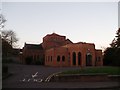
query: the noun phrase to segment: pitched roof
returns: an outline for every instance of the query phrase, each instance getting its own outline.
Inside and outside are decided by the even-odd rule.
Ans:
[[[66,41],[70,41],[68,42],[73,43],[70,39],[66,39]]]
[[[34,49],[43,50],[42,44],[26,44],[25,42],[25,47],[28,49]]]

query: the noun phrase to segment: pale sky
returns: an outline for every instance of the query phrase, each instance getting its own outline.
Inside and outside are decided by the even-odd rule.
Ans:
[[[116,34],[115,34],[118,28],[118,3],[116,2],[3,2],[2,5],[2,13],[8,21],[5,24],[5,29],[10,29],[16,32],[18,39],[19,37],[19,41],[18,43],[20,48],[22,48],[23,47],[25,42],[28,43],[33,43],[37,44],[42,43],[42,39],[45,35],[50,34],[54,32],[61,35],[65,35],[68,38],[75,43],[78,42],[82,42],[93,43],[96,45],[96,49],[101,49],[101,47],[108,47],[109,45],[112,41]]]

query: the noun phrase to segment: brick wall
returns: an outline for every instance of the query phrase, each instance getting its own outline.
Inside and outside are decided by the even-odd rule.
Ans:
[[[45,65],[48,66],[78,66],[82,67],[89,66],[101,66],[103,65],[102,56],[102,51],[100,50],[96,50],[95,47],[94,43],[86,43],[82,42],[74,43],[72,42],[64,36],[62,36],[54,33],[52,34],[47,34],[43,39],[43,43],[41,44],[43,48],[43,50],[35,49],[33,49],[31,50],[25,47],[23,49],[23,58],[26,58],[28,56],[33,56],[33,60],[35,58],[37,58],[37,56],[41,56],[45,58],[44,61],[45,61]]]
[[[53,48],[46,50],[45,55],[46,56],[45,59],[45,65],[52,66],[78,66],[82,67],[86,66],[86,58],[87,56],[85,55],[90,54],[92,56],[91,61],[91,65],[89,66],[95,66],[96,56],[97,57],[101,55],[101,51],[95,50],[95,46],[94,44],[84,43],[78,43],[76,44],[68,44],[57,48]],[[65,56],[65,60],[63,63],[62,59],[62,56]],[[52,55],[52,62],[50,62],[48,58],[51,57]],[[57,61],[57,57],[60,56],[60,61]],[[73,57],[73,53],[75,53],[75,58],[77,59],[73,59],[74,55]],[[101,65],[101,63],[99,64],[97,63],[96,65]],[[80,58],[79,56],[80,54]],[[76,64],[73,64],[74,63]]]
[[[66,48],[62,47],[58,47],[60,48],[54,48],[47,50],[46,49],[45,56],[45,65],[50,66],[69,66],[68,56],[68,52]],[[52,57],[52,58],[51,59],[51,57]],[[58,58],[59,58],[59,59],[58,60]]]
[[[103,64],[102,51],[103,50],[96,50],[96,63],[95,61],[96,66],[102,66]]]

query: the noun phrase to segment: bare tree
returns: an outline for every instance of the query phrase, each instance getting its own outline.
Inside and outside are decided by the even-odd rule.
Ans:
[[[9,43],[12,47],[15,47],[15,45],[18,40],[17,36],[16,38],[16,33],[12,30],[4,30],[4,25],[5,27],[4,23],[7,21],[1,13],[0,15],[0,29],[1,35],[0,35],[2,39]]]
[[[17,36],[16,38],[16,33],[14,31],[10,30],[4,30],[0,32],[2,33],[2,38],[3,39],[9,43],[12,47],[16,45],[15,44],[18,40]]]
[[[6,21],[6,20],[2,14],[0,14],[0,31],[4,28],[4,24]]]

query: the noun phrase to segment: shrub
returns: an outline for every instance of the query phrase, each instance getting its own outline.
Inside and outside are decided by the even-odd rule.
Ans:
[[[104,56],[103,61],[104,65],[115,66],[120,66],[120,49],[118,48],[107,48],[104,53],[105,53]]]

